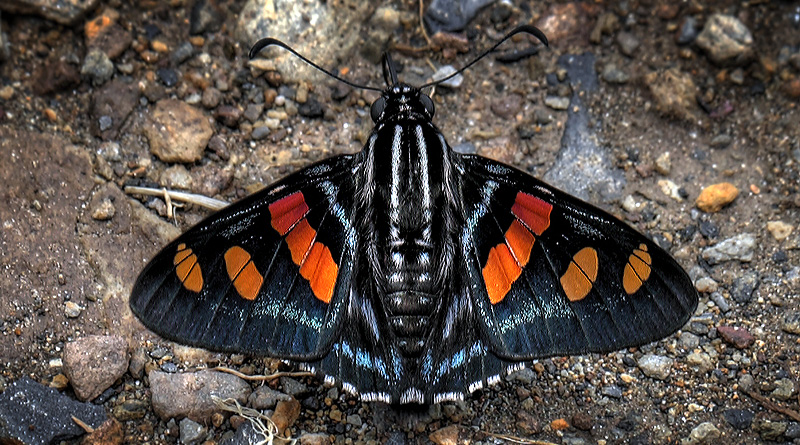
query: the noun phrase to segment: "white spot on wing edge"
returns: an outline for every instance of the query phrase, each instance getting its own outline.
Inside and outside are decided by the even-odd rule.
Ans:
[[[359,397],[359,393],[355,386],[350,383],[346,382],[342,382],[342,389],[346,392],[354,396]]]
[[[400,404],[408,404],[412,403],[423,404],[424,402],[424,397],[423,393],[419,389],[412,387],[404,391],[400,398]]]
[[[519,371],[526,368],[526,364],[524,362],[520,362],[510,365],[506,370],[506,375],[509,375],[517,371]]]
[[[387,404],[391,403],[391,397],[388,393],[378,392],[370,392],[368,393],[363,393],[361,396],[361,400],[365,402],[382,402]]]
[[[468,393],[472,393],[483,388],[483,381],[479,380],[472,383],[468,386]]]
[[[464,394],[460,392],[448,392],[446,393],[438,393],[434,395],[433,400],[433,404],[438,404],[443,402],[452,401],[464,401]]]

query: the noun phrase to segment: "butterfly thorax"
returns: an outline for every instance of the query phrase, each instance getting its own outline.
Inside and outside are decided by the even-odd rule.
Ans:
[[[402,353],[407,356],[417,356],[421,351],[442,301],[442,292],[447,286],[444,280],[451,265],[447,247],[452,236],[444,210],[450,207],[445,190],[452,181],[451,151],[429,118],[419,119],[423,114],[432,113],[414,96],[400,98],[389,94],[385,110],[363,153],[374,158],[372,176],[384,179],[370,192],[371,211],[367,219],[372,235],[367,242],[372,244],[367,250],[373,252],[375,273],[392,332]]]

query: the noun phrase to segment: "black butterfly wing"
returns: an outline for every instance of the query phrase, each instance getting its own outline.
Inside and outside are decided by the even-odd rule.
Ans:
[[[316,164],[289,176],[276,184],[212,215],[187,231],[161,251],[143,270],[134,286],[130,301],[131,309],[146,326],[163,337],[179,342],[218,351],[243,352],[304,361],[319,359],[329,352],[339,337],[350,295],[353,259],[356,239],[351,223],[352,199],[351,172],[358,162],[354,156],[339,156]]]
[[[463,155],[461,159],[463,169],[462,182],[466,221],[462,241],[465,270],[474,286],[471,291],[476,319],[482,330],[480,335],[497,359],[522,361],[547,356],[611,351],[647,343],[667,336],[682,326],[697,307],[698,296],[690,279],[670,255],[644,236],[605,212],[556,189],[514,168],[477,156]]]

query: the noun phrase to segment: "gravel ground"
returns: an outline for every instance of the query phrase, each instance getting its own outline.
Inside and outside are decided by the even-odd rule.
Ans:
[[[108,422],[87,443],[244,443],[256,436],[246,413],[223,414],[212,406],[211,393],[226,395],[271,417],[281,431],[306,443],[500,443],[512,439],[570,444],[655,443],[800,443],[798,384],[800,352],[800,180],[800,7],[789,1],[657,3],[495,3],[480,11],[463,32],[430,34],[432,49],[420,26],[417,2],[399,1],[379,6],[349,1],[293,2],[173,1],[105,2],[80,15],[22,15],[10,1],[0,20],[0,214],[0,388],[6,396],[38,382],[57,391],[34,390],[57,408],[61,397],[104,408]],[[665,246],[689,273],[701,295],[700,307],[683,330],[657,343],[616,353],[545,359],[462,402],[408,410],[359,401],[272,359],[204,352],[163,341],[143,328],[128,310],[127,297],[141,266],[173,237],[210,213],[196,204],[172,209],[161,197],[124,194],[124,186],[167,187],[232,202],[318,159],[359,150],[372,128],[368,109],[376,93],[351,89],[313,73],[292,58],[267,51],[269,58],[247,63],[248,42],[271,33],[287,40],[315,61],[356,81],[380,86],[379,52],[390,46],[405,81],[418,85],[444,65],[459,67],[515,25],[535,23],[549,36],[551,48],[529,57],[519,53],[531,44],[524,38],[503,47],[511,62],[488,58],[466,73],[460,85],[435,89],[436,123],[452,146],[510,163],[606,209]],[[291,373],[262,382],[205,370],[219,365],[250,375]],[[0,425],[7,402],[0,393]]]

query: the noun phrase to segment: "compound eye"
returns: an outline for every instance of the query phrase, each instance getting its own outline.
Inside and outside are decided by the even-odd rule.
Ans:
[[[428,96],[424,94],[420,93],[420,100],[425,109],[428,113],[431,118],[433,117],[435,111],[435,107],[433,102],[431,98]]]
[[[384,110],[386,105],[386,101],[384,97],[381,97],[372,104],[370,114],[371,112],[371,117],[374,122],[377,123]]]

